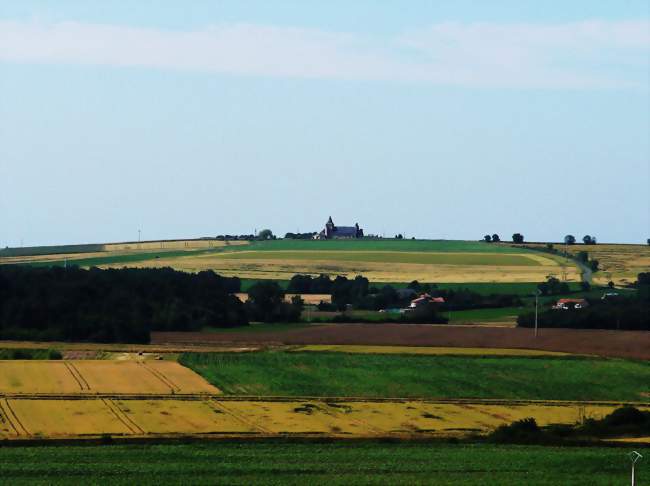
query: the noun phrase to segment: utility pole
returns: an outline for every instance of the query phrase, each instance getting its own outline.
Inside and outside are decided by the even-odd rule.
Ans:
[[[631,468],[631,484],[632,486],[636,486],[635,475],[635,463],[640,459],[642,459],[642,455],[636,451],[633,451],[628,455],[632,463]]]

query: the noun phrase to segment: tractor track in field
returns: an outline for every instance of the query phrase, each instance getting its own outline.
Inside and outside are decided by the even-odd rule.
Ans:
[[[5,404],[2,410],[3,415],[4,415],[17,433],[18,436],[22,434],[18,431],[18,427],[23,431],[24,435],[31,436],[31,434],[28,430],[23,424],[13,409],[8,399],[4,399]],[[4,411],[6,410],[10,413],[8,414]],[[15,424],[19,425],[16,427]]]
[[[3,419],[3,423],[5,420],[6,422],[13,430],[16,435],[16,436],[20,436],[20,432],[18,430],[16,426],[11,419],[8,412],[6,411],[4,406],[3,406],[1,400],[0,403],[0,415]],[[8,406],[8,403],[6,399],[5,398],[5,403],[6,401]]]
[[[90,391],[90,387],[88,383],[85,379],[81,374],[74,364],[68,361],[64,361],[64,364],[72,376],[79,386],[82,391],[86,390]]]
[[[102,399],[102,401],[109,411],[134,434],[146,434],[146,432],[121,409],[112,399]]]
[[[145,362],[138,362],[138,364],[149,372],[166,386],[170,388],[171,393],[174,394],[181,392],[181,388],[174,383],[174,382],[159,371],[147,366]]]

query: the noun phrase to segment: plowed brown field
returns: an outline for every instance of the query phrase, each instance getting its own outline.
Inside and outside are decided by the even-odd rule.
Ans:
[[[514,328],[401,324],[329,324],[311,326],[275,332],[241,333],[227,332],[152,333],[152,344],[197,345],[210,345],[230,343],[265,344],[325,344],[452,347],[529,349],[636,359],[650,359],[650,331],[621,331],[554,329],[541,329],[536,339],[531,329]]]

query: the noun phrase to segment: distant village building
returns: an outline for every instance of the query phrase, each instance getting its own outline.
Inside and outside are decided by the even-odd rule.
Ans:
[[[444,304],[446,300],[442,297],[433,297],[428,294],[424,294],[419,297],[411,301],[410,306],[411,310],[427,304]]]
[[[363,229],[361,229],[357,223],[353,226],[336,226],[330,216],[324,228],[321,232],[314,236],[315,239],[353,239],[364,238]]]
[[[588,302],[584,299],[580,299],[562,298],[564,299],[559,299],[553,307],[553,309],[560,310],[579,309],[584,308],[589,306]]]

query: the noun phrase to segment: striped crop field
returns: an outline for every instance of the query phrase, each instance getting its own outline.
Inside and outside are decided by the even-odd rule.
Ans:
[[[587,252],[590,259],[599,260],[599,271],[593,274],[593,281],[598,284],[606,285],[610,281],[619,284],[631,284],[635,282],[639,273],[644,272],[650,272],[650,245],[620,244],[606,244],[588,245],[578,244],[565,246],[557,243],[555,248],[561,252],[565,251],[574,256],[581,252]],[[533,244],[528,246],[542,246]]]
[[[617,403],[530,402],[488,402],[474,401],[396,400],[378,401],[342,398],[323,400],[309,398],[277,399],[235,399],[210,398],[172,399],[123,398],[116,396],[67,399],[29,398],[0,398],[0,439],[33,439],[98,437],[106,435],[139,437],[158,436],[220,436],[239,437],[305,435],[319,435],[337,437],[463,437],[473,433],[484,434],[503,424],[533,416],[539,425],[559,424],[573,424],[585,418],[601,418],[615,410]],[[638,405],[641,410],[650,410],[648,406]]]
[[[200,376],[175,362],[169,361],[125,361],[79,360],[32,361],[14,360],[0,362],[0,394],[92,394],[96,393],[117,394],[170,394],[219,393],[218,389],[204,381]]]
[[[395,251],[238,251],[236,252],[226,252],[213,255],[217,259],[258,260],[278,260],[282,261],[301,260],[355,262],[406,263],[438,265],[490,265],[513,266],[535,266],[545,264],[549,259],[536,255],[497,253],[491,254],[462,252],[458,253],[450,252],[417,252]]]
[[[408,282],[412,281],[460,283],[465,282],[542,282],[551,274],[561,278],[565,272],[567,281],[580,281],[579,270],[572,264],[563,265],[563,261],[558,257],[541,255],[532,251],[528,254],[520,253],[422,252],[394,251],[263,251],[225,251],[168,256],[162,255],[158,258],[144,262],[134,262],[129,266],[152,267],[169,267],[194,272],[211,269],[222,275],[253,279],[289,280],[295,274],[316,274],[344,275],[350,278],[362,274],[372,282]],[[113,264],[99,265],[106,268],[124,266],[123,262]]]
[[[101,250],[88,253],[46,254],[44,248],[32,256],[19,252],[0,256],[0,263],[28,263],[32,265],[63,265],[67,262],[84,267],[116,268],[127,267],[154,268],[167,267],[190,272],[212,270],[225,276],[235,276],[245,279],[289,280],[295,274],[325,274],[352,277],[362,274],[372,282],[400,284],[416,280],[421,282],[470,283],[494,284],[542,282],[549,276],[556,276],[570,282],[580,282],[580,271],[573,262],[557,255],[550,255],[523,248],[469,241],[401,240],[347,240],[316,241],[304,240],[245,241],[181,240],[170,242],[158,242],[111,244],[102,245]]]

